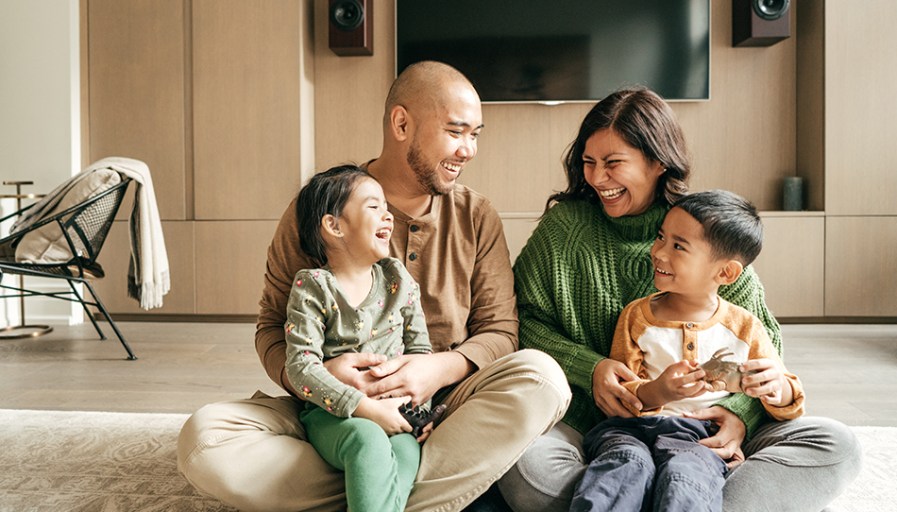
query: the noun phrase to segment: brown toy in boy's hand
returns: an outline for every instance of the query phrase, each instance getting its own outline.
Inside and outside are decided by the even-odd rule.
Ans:
[[[436,406],[431,409],[426,409],[419,406],[411,406],[408,404],[404,404],[399,407],[400,414],[411,424],[413,429],[411,433],[415,438],[420,436],[423,427],[432,422],[435,424],[440,420],[446,409],[446,405],[442,404]]]
[[[734,353],[724,348],[716,351],[711,358],[700,366],[705,372],[704,380],[710,384],[714,391],[720,391],[724,390],[733,393],[742,391],[740,383],[743,375],[738,369],[741,363],[723,360],[724,357],[733,356]]]

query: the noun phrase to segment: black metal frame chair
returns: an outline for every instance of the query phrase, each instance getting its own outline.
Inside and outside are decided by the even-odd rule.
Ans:
[[[122,176],[122,181],[109,189],[78,204],[42,220],[21,231],[0,239],[0,253],[8,255],[0,258],[0,275],[7,274],[66,280],[71,291],[45,292],[28,289],[23,286],[13,286],[0,283],[0,289],[13,290],[13,294],[0,295],[0,299],[38,296],[51,297],[81,304],[88,317],[102,340],[108,339],[99,326],[94,314],[88,306],[96,307],[109,323],[128,355],[127,359],[132,360],[137,358],[91,285],[88,279],[104,277],[104,273],[97,261],[98,256],[131,180]],[[68,261],[55,263],[28,263],[15,261],[14,248],[26,234],[53,223],[59,226],[72,256]],[[30,205],[0,219],[1,222],[17,217],[34,205]],[[77,292],[76,283],[84,284],[93,300],[86,300],[86,294]]]

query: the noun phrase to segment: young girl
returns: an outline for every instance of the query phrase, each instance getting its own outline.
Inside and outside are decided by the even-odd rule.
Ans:
[[[332,376],[322,362],[347,352],[372,352],[392,358],[404,354],[432,352],[420,299],[419,287],[398,259],[388,258],[393,221],[380,185],[362,169],[350,165],[336,167],[314,176],[298,195],[297,212],[301,248],[322,267],[297,272],[286,311],[287,377],[308,406],[300,415],[310,443],[329,464],[345,472],[348,509],[356,511],[403,511],[420,463],[419,428],[422,422],[430,423],[432,415],[408,408],[409,397],[375,400]]]

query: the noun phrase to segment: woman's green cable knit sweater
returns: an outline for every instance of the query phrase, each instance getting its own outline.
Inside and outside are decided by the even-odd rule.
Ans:
[[[595,404],[592,394],[592,377],[595,366],[609,354],[617,319],[624,306],[633,300],[655,292],[650,249],[669,206],[657,204],[639,216],[615,218],[607,216],[601,205],[581,200],[568,200],[557,204],[548,210],[517,259],[514,268],[520,323],[520,347],[539,349],[553,356],[564,370],[573,391],[573,399],[564,421],[584,434],[604,416]],[[779,325],[766,307],[762,285],[752,268],[748,267],[736,282],[719,290],[723,298],[748,310],[758,316],[766,327],[773,343],[781,355],[781,334]],[[718,403],[738,415],[746,425],[748,439],[767,417],[759,401],[738,393]]]

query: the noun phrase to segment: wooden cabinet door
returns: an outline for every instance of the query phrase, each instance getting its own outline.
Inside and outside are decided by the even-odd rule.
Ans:
[[[166,220],[182,220],[187,218],[186,195],[187,167],[185,136],[185,37],[184,4],[182,0],[90,0],[88,4],[87,43],[89,79],[88,77],[89,158],[91,162],[110,156],[130,157],[145,161],[150,168],[161,217]],[[126,206],[121,212],[130,211]]]
[[[195,211],[197,220],[252,219],[278,219],[301,183],[300,166],[300,106],[303,48],[302,43],[301,2],[294,0],[193,0],[193,107],[195,190]]]

